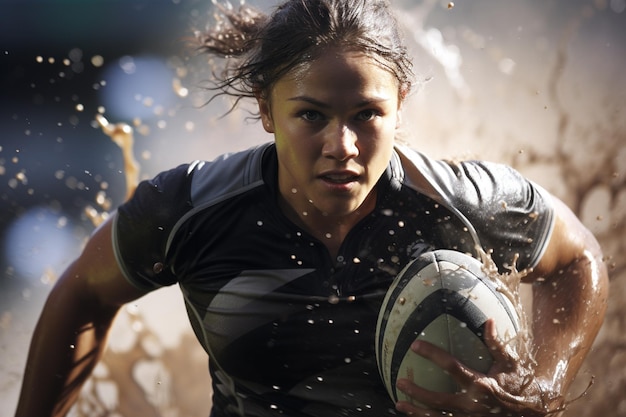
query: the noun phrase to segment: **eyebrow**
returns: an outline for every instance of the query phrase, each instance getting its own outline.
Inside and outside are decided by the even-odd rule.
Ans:
[[[330,108],[331,105],[308,96],[296,96],[288,99],[288,101],[303,101],[322,108]],[[374,97],[376,98],[362,100],[361,102],[357,103],[357,107],[363,107],[372,104],[384,102],[391,100],[385,97]]]

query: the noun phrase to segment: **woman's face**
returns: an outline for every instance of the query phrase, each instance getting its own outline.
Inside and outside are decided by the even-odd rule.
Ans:
[[[297,67],[278,81],[273,88],[267,100],[259,99],[260,113],[265,130],[274,134],[279,164],[278,178],[280,193],[289,206],[303,219],[314,211],[327,216],[341,217],[372,210],[375,203],[375,185],[385,170],[391,157],[399,116],[400,101],[399,84],[395,77],[371,58],[360,52],[347,52],[339,49],[329,51],[314,61]]]

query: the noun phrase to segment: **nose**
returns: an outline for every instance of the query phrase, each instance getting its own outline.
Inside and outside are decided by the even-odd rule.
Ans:
[[[358,156],[359,152],[357,145],[357,134],[347,126],[343,124],[338,126],[337,126],[326,135],[326,139],[323,146],[322,153],[323,157],[332,158],[340,161],[344,161]]]

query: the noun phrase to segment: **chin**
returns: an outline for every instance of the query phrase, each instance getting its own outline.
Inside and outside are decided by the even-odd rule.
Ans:
[[[363,196],[356,194],[335,196],[329,197],[328,195],[322,196],[317,201],[318,204],[313,204],[320,214],[330,217],[347,217],[357,215],[364,215],[371,211],[374,205],[368,204],[376,201],[367,198],[367,195]]]
[[[344,217],[351,216],[356,214],[360,214],[362,208],[362,204],[355,204],[347,206],[327,206],[323,208],[318,208],[323,215],[330,217]]]

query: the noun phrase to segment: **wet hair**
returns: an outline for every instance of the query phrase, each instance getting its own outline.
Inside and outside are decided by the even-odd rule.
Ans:
[[[395,76],[399,84],[399,93],[403,96],[410,91],[412,79],[412,64],[402,39],[396,19],[387,0],[285,0],[270,16],[244,3],[237,9],[215,2],[217,10],[215,25],[197,35],[200,51],[221,58],[222,69],[213,70],[214,82],[212,89],[214,96],[225,95],[236,98],[233,109],[242,98],[259,96],[267,99],[274,84],[283,76],[301,64],[313,61],[329,48],[342,48],[366,53]]]

